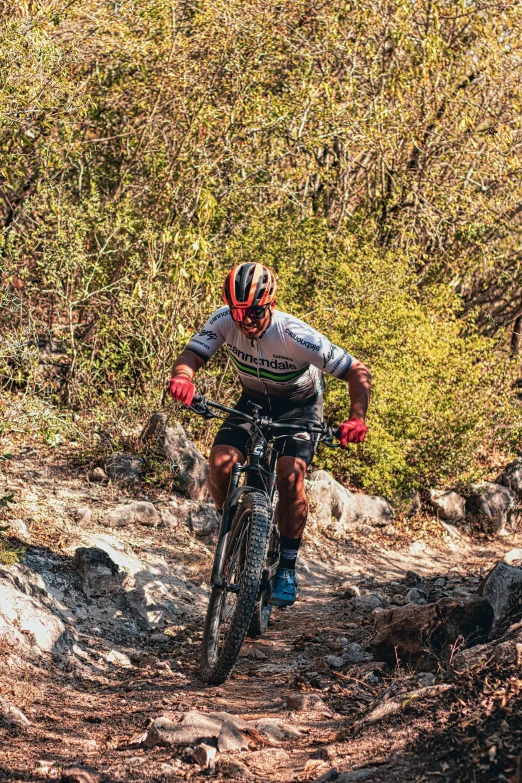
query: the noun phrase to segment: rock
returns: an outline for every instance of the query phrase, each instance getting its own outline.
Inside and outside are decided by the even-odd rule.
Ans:
[[[494,482],[509,488],[517,494],[522,494],[522,457],[519,457],[507,465]]]
[[[75,508],[72,512],[72,516],[77,523],[81,525],[88,525],[91,520],[92,516],[92,512],[90,508],[86,506],[80,506]]]
[[[231,714],[224,711],[218,712],[211,712],[209,715],[210,718],[218,720],[222,722],[224,721],[228,721],[234,724],[236,728],[241,731],[245,730],[246,731],[252,728],[252,725],[237,715]]]
[[[156,526],[162,521],[160,515],[152,503],[145,501],[132,501],[117,506],[108,513],[102,521],[102,524],[111,527],[121,527],[129,525],[138,524],[151,527]]]
[[[522,549],[516,548],[509,551],[505,554],[503,558],[504,562],[510,565],[519,562],[522,564]]]
[[[100,467],[96,467],[88,473],[87,477],[90,482],[97,483],[103,483],[109,480],[104,470]]]
[[[195,500],[202,500],[208,497],[209,492],[207,483],[208,469],[208,461],[187,436],[182,426],[176,422],[173,427],[167,427],[165,414],[156,413],[151,418],[141,433],[140,437],[143,442],[155,444],[162,455],[174,466],[190,499]]]
[[[457,528],[453,525],[440,519],[439,518],[439,523],[442,528],[453,538],[462,539],[462,535]]]
[[[19,729],[25,729],[30,726],[30,721],[21,710],[0,696],[0,725],[3,724],[9,727],[15,727]]]
[[[149,727],[147,731],[144,743],[148,749],[157,745],[166,747],[191,745],[206,739],[217,738],[220,732],[222,721],[213,719],[209,716],[196,712],[188,712],[180,724],[175,724],[168,718],[164,716],[155,719]]]
[[[422,600],[424,602],[427,597],[427,593],[423,590],[416,588],[411,588],[406,594],[405,598],[407,603],[418,603]]]
[[[334,669],[339,669],[344,666],[346,662],[344,658],[332,655],[327,655],[326,659],[330,667]]]
[[[204,743],[201,743],[194,748],[193,755],[196,762],[201,768],[206,769],[213,767],[217,751],[216,748]]]
[[[382,607],[383,603],[381,597],[375,594],[369,594],[361,596],[355,597],[352,602],[355,608],[356,609],[363,612],[370,612],[378,607]]]
[[[310,693],[293,692],[287,695],[286,700],[287,705],[290,710],[299,711],[322,711],[327,713],[331,712],[318,695]]]
[[[113,595],[119,592],[121,588],[121,580],[118,566],[105,551],[96,547],[84,547],[76,549],[73,565],[80,575],[82,591],[89,597],[98,597],[106,595]]]
[[[76,764],[63,770],[62,775],[60,778],[60,783],[98,783],[101,779],[101,774],[94,768],[86,765]]]
[[[465,519],[466,507],[466,499],[458,493],[452,491],[430,490],[430,496],[431,502],[439,517],[449,522],[454,523],[460,522]]]
[[[421,582],[422,582],[422,578],[415,572],[411,570],[408,570],[403,580],[406,585],[411,587],[415,586]]]
[[[45,583],[39,573],[34,568],[19,564],[5,569],[0,564],[0,639],[31,654],[50,652],[67,645],[67,630],[51,600],[46,590]],[[29,561],[30,557],[26,555],[25,562]]]
[[[408,604],[402,607],[392,608],[383,612],[375,618],[375,634],[372,646],[375,659],[385,661],[389,666],[410,665],[428,671],[439,665],[441,656],[448,657],[452,652],[452,646],[461,636],[468,645],[486,640],[491,628],[493,617],[493,611],[488,601],[480,596],[463,603],[451,598],[444,598],[435,603],[427,605]]]
[[[433,685],[435,681],[435,676],[433,673],[429,672],[430,673],[423,673],[419,680],[418,681],[420,686],[425,687]]]
[[[227,713],[218,713],[208,714],[193,710],[186,713],[181,720],[181,725],[196,728],[204,732],[211,732],[201,736],[218,737],[223,721],[233,717]],[[228,716],[224,719],[222,715]]]
[[[154,527],[161,523],[161,518],[156,508],[152,503],[144,501],[133,501],[131,504],[133,508],[134,518],[135,522],[145,526]]]
[[[102,524],[111,527],[124,527],[133,524],[134,520],[134,516],[131,503],[123,504],[116,507],[107,513],[105,517],[101,520]]]
[[[348,585],[342,585],[342,591],[339,597],[345,599],[351,599],[357,596],[361,595],[360,589],[356,586]]]
[[[452,664],[457,672],[463,672],[479,663],[485,663],[492,655],[493,649],[493,645],[489,644],[480,644],[469,649],[465,649],[456,653],[452,660]]]
[[[351,492],[334,480],[328,472],[323,470],[313,471],[307,485],[307,489],[310,507],[311,521],[321,528],[332,527],[340,532],[344,532],[354,526],[366,523],[379,527],[384,527],[390,523],[394,516],[393,508],[385,499],[375,496],[370,496]]]
[[[178,526],[178,519],[168,510],[163,508],[159,510],[159,513],[161,521],[161,525],[165,527],[174,528]]]
[[[435,579],[434,583],[433,583],[435,586],[444,588],[446,584],[446,580],[444,577],[440,577],[440,578]]]
[[[217,741],[217,746],[220,753],[248,750],[248,743],[241,733],[231,721],[223,721]]]
[[[286,739],[296,739],[301,736],[301,732],[296,728],[277,719],[271,718],[264,718],[256,722],[255,727],[259,733],[270,737],[278,741],[282,741]]]
[[[189,513],[189,525],[191,530],[198,536],[204,536],[212,534],[217,528],[219,523],[217,514],[214,507],[207,503],[198,503]]]
[[[143,475],[145,468],[143,460],[133,455],[127,454],[114,454],[106,459],[106,471],[108,476],[113,479],[116,479],[124,483],[135,483],[140,481]]]
[[[149,638],[150,642],[154,644],[170,644],[172,641],[172,637],[162,632],[156,632],[151,634]]]
[[[226,780],[226,778],[241,779],[247,779],[251,778],[251,774],[247,767],[240,761],[223,758],[218,761],[218,767],[219,771]]]
[[[365,660],[365,655],[360,644],[356,643],[352,643],[343,648],[342,653],[342,658],[346,661],[350,663],[358,663]]]
[[[459,651],[454,657],[452,663],[457,672],[464,672],[478,665],[485,664],[491,659],[502,664],[514,664],[518,667],[522,665],[522,621],[509,628],[502,638],[502,641],[478,645],[467,650]]]
[[[522,605],[522,569],[507,564],[499,561],[489,572],[479,587],[477,593],[487,599],[493,609],[494,619],[490,635],[494,636],[504,629],[509,619]]]
[[[158,774],[162,777],[173,778],[179,780],[179,766],[174,766],[168,763],[162,762],[155,769],[156,774]],[[145,758],[141,761],[145,762]]]
[[[471,493],[466,502],[466,511],[475,516],[479,515],[488,518],[493,532],[503,534],[509,528],[513,527],[518,517],[516,506],[516,496],[514,491],[500,484],[483,481],[472,486]]]
[[[10,519],[8,523],[9,527],[7,533],[8,536],[15,536],[19,537],[23,540],[27,540],[29,537],[29,532],[26,523],[21,519],[15,518],[17,519]]]
[[[248,767],[258,775],[263,777],[263,780],[273,780],[273,771],[279,767],[289,768],[291,762],[289,754],[284,750],[277,748],[267,748],[246,755],[245,759]]]
[[[107,662],[120,667],[125,668],[130,668],[132,665],[130,658],[126,654],[119,651],[113,649],[103,657]]]

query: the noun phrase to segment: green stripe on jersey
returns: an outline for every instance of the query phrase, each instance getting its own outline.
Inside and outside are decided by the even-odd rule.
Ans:
[[[307,369],[306,366],[303,370],[298,370],[285,373],[274,373],[264,368],[254,368],[241,362],[232,354],[230,354],[231,359],[236,365],[240,371],[258,377],[258,375],[263,378],[276,381],[290,381],[302,375]]]

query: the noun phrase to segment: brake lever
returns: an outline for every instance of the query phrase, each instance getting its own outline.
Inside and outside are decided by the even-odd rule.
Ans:
[[[201,416],[206,420],[214,419],[215,418],[219,418],[219,416],[213,413],[210,409],[205,403],[202,398],[200,402],[189,406],[189,410]]]

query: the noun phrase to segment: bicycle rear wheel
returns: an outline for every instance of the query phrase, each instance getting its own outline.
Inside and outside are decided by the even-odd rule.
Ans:
[[[207,683],[215,685],[222,684],[227,678],[234,666],[251,621],[258,597],[262,579],[270,527],[269,513],[266,496],[259,492],[250,492],[243,496],[232,523],[223,572],[223,585],[212,589],[204,627],[201,664],[201,676]]]

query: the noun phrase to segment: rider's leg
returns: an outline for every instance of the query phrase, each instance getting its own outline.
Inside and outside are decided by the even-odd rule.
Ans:
[[[277,462],[277,484],[279,496],[278,509],[278,525],[280,532],[281,553],[278,567],[273,586],[270,602],[277,606],[290,606],[295,602],[297,593],[297,580],[295,570],[295,565],[298,551],[307,516],[308,506],[304,484],[304,480],[306,472],[306,461],[290,456],[282,456]]]
[[[292,539],[301,539],[306,522],[308,510],[308,503],[305,490],[305,478],[307,466],[306,462],[299,458],[291,456],[281,456],[277,462],[277,486],[279,498],[278,513],[278,525],[280,533]]]
[[[209,464],[209,486],[212,497],[218,509],[222,509],[227,496],[231,472],[234,464],[239,461],[243,463],[244,459],[243,453],[233,446],[223,444],[213,446],[210,453]]]

